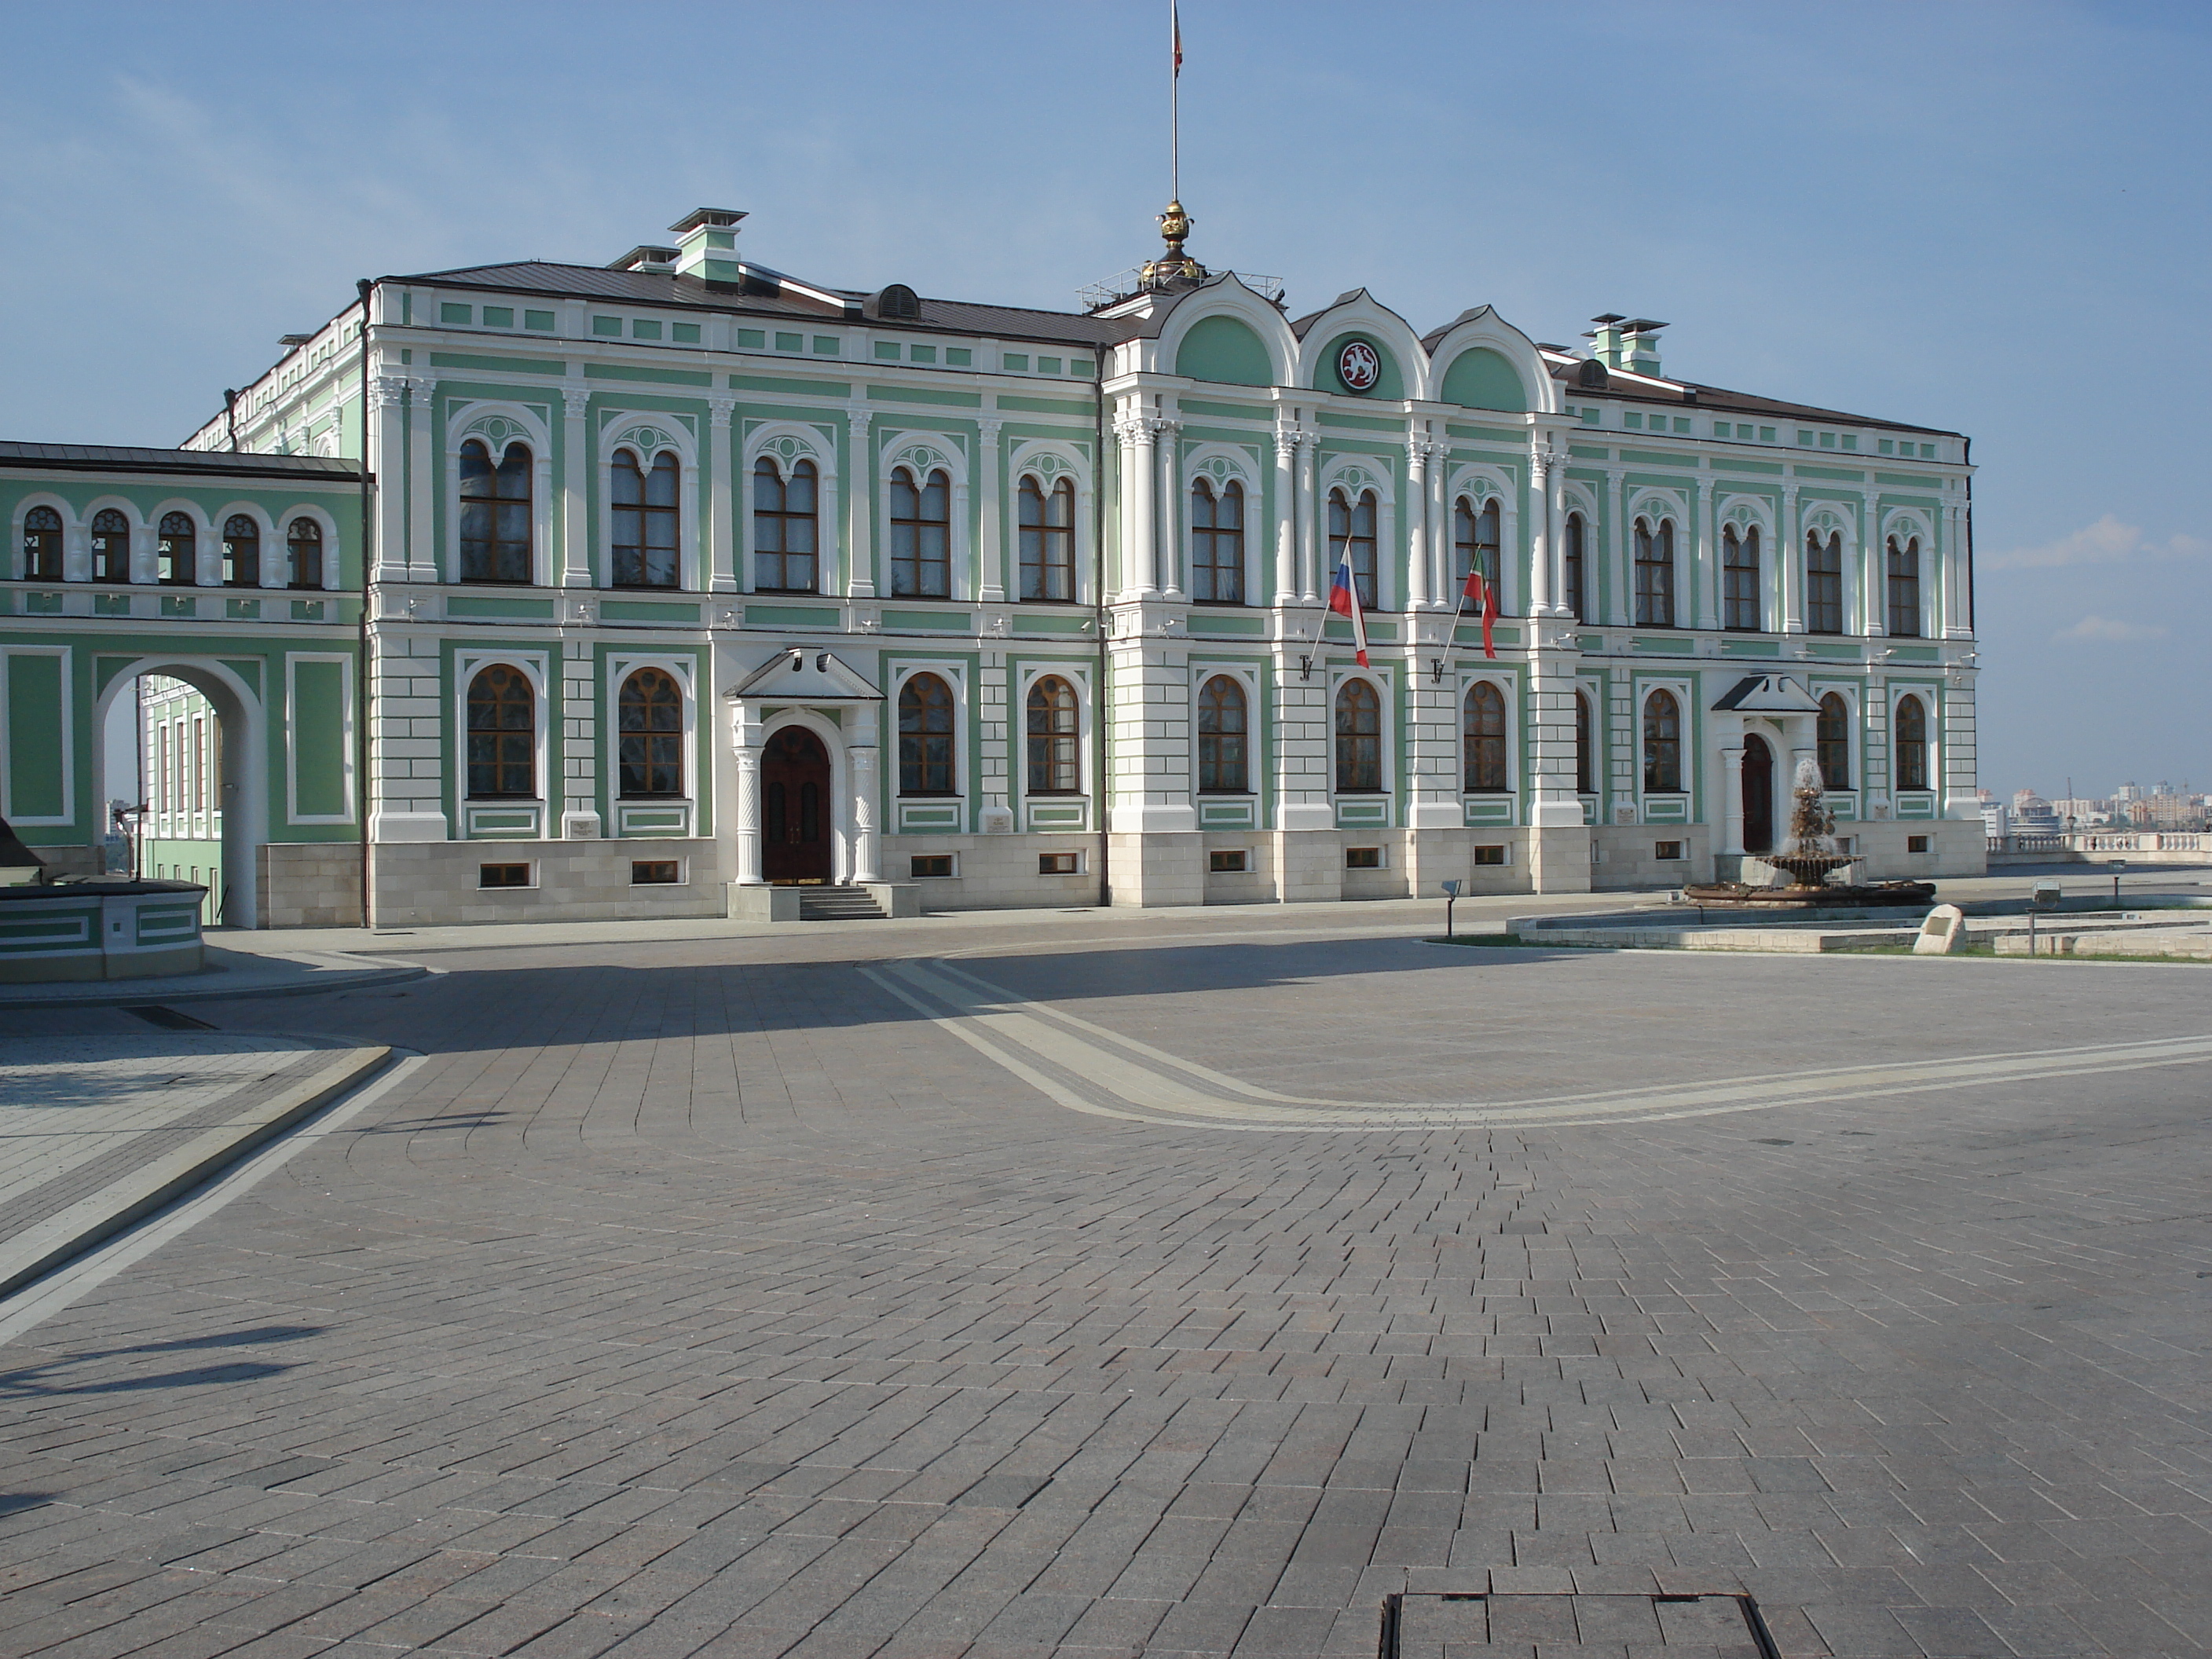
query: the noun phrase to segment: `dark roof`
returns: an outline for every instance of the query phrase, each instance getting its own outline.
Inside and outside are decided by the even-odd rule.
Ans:
[[[822,292],[841,296],[838,304],[811,297],[785,286],[780,292],[753,291],[757,284],[710,283],[694,276],[528,261],[389,277],[384,280],[571,298],[597,299],[620,304],[666,306],[824,323],[849,319],[843,301],[862,306],[873,297],[870,293],[811,284]],[[919,319],[885,319],[896,327],[1089,346],[1104,345],[1126,336],[1118,324],[1085,315],[922,297]],[[767,289],[780,274],[763,270],[759,289]]]
[[[1948,429],[1928,428],[1864,415],[1804,405],[1692,382],[1675,381],[1667,386],[1647,386],[1626,381],[1620,373],[1610,374],[1604,386],[1586,388],[1575,385],[1574,378],[1585,359],[1569,363],[1547,365],[1553,378],[1566,382],[1571,394],[1678,407],[1727,415],[1763,416],[1776,419],[1803,420],[1835,425],[1856,425],[1938,436],[1962,436]]]
[[[0,466],[84,471],[163,472],[353,482],[361,477],[359,464],[349,459],[142,447],[0,441]]]

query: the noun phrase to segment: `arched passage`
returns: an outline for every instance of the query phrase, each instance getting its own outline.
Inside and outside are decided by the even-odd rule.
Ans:
[[[1764,853],[1774,850],[1775,825],[1772,752],[1765,738],[1754,733],[1745,734],[1741,765],[1741,795],[1743,809],[1743,847],[1747,853]]]
[[[140,783],[136,800],[161,808],[167,790],[167,818],[150,814],[142,830],[142,846],[155,826],[204,831],[204,835],[162,839],[208,840],[219,852],[220,882],[211,884],[211,899],[220,900],[216,924],[245,929],[258,927],[258,852],[267,824],[267,722],[262,698],[234,669],[210,659],[155,656],[141,659],[110,677],[99,692],[93,722],[93,777],[104,779],[136,771]],[[185,718],[212,718],[217,728],[196,751],[216,758],[204,773],[195,777],[179,747],[173,746],[166,771],[160,750],[112,758],[106,750],[121,731],[137,748],[140,726],[135,710],[130,721],[110,721],[117,701],[140,702],[143,683],[155,678],[179,682],[204,698],[207,714]],[[150,859],[141,873],[154,874]]]

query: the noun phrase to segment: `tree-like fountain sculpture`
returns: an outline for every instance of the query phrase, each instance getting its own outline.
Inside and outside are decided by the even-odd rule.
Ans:
[[[1934,899],[1933,884],[1895,880],[1866,884],[1832,884],[1832,874],[1862,861],[1862,855],[1834,850],[1834,816],[1826,804],[1821,778],[1816,763],[1808,757],[1799,762],[1793,781],[1793,803],[1787,850],[1757,855],[1789,880],[1759,887],[1736,881],[1685,887],[1683,895],[1694,902],[1815,908],[1845,906],[1925,904]]]

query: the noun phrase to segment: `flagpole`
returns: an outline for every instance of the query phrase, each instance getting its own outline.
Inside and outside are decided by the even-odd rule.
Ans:
[[[1179,201],[1179,76],[1181,48],[1179,26],[1179,0],[1170,0],[1171,36],[1170,64],[1171,67],[1170,101],[1171,105],[1171,200]]]

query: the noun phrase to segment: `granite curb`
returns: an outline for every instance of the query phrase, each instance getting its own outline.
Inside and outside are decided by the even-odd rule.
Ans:
[[[224,964],[194,975],[11,986],[0,990],[0,1010],[106,1006],[321,994],[410,981],[439,971],[419,964],[314,951],[282,957],[209,946],[209,957],[226,958]]]
[[[374,1076],[389,1062],[392,1050],[385,1045],[336,1049],[331,1063],[307,1078],[110,1184],[0,1244],[0,1297],[6,1297],[161,1208]]]

